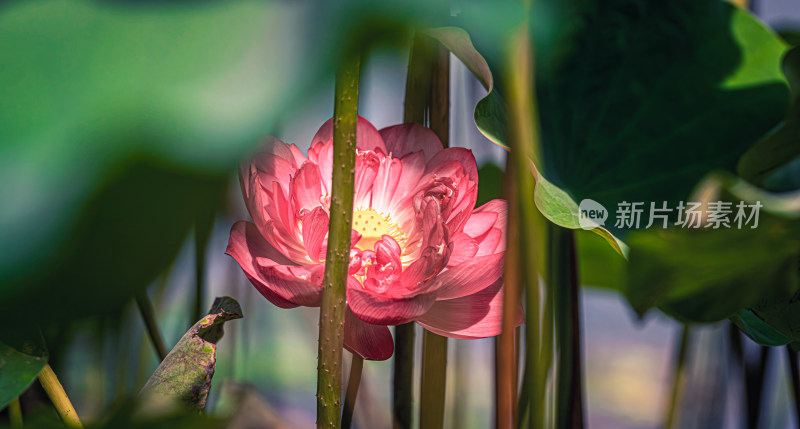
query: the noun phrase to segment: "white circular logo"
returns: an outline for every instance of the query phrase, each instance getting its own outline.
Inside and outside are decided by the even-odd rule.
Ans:
[[[600,226],[604,226],[605,222],[608,217],[608,211],[599,203],[590,199],[583,199],[579,205],[579,223],[582,229],[589,230],[596,228]]]

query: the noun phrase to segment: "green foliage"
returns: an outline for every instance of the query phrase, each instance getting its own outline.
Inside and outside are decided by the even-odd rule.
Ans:
[[[791,337],[793,320],[787,308],[800,288],[798,277],[798,259],[800,255],[800,196],[791,194],[782,196],[768,194],[728,175],[713,175],[699,186],[694,201],[760,201],[764,206],[760,212],[758,227],[754,229],[749,226],[714,229],[706,228],[674,228],[634,232],[629,236],[630,256],[625,294],[636,311],[642,314],[650,308],[656,307],[681,320],[689,322],[712,322],[737,315],[754,331],[759,329],[753,318],[741,317],[742,310],[752,309],[768,324],[786,336]]]
[[[234,299],[228,297],[216,298],[208,315],[193,325],[180,340],[159,366],[142,389],[142,396],[156,398],[160,401],[164,399],[178,399],[188,406],[200,410],[204,409],[206,404],[216,366],[216,344],[223,335],[223,324],[227,321],[242,318],[243,314],[239,305]]]
[[[533,170],[539,172],[536,205],[549,220],[567,228],[577,228],[577,202],[588,197],[612,208],[622,201],[667,201],[674,204],[686,197],[695,183],[714,168],[732,169],[744,150],[781,120],[788,103],[786,83],[779,66],[786,45],[749,13],[719,1],[652,2],[621,0],[604,3],[600,9],[592,1],[566,4],[548,3],[543,7],[553,19],[554,36],[536,38],[540,69],[537,85],[544,158]],[[471,42],[463,36],[457,43],[440,38],[478,76],[491,93],[476,106],[475,117],[479,129],[493,141],[504,146],[508,119],[500,94],[504,88],[496,78],[503,75],[503,68],[494,64],[495,80],[479,62],[484,59],[463,46]],[[625,232],[609,227],[610,231],[596,230],[614,247],[625,254],[618,238]]]
[[[782,125],[777,130],[758,142],[745,153],[739,161],[737,172],[748,181],[771,191],[779,192],[800,189],[800,47],[796,47],[788,51],[783,61],[783,70],[791,86],[793,98],[792,105]]]
[[[39,333],[32,334],[26,331],[17,331],[13,333],[5,335],[0,343],[0,409],[4,408],[14,399],[27,389],[30,384],[34,381],[43,367],[47,364],[48,354]]]
[[[756,140],[782,119],[788,101],[785,80],[779,68],[785,45],[748,12],[719,1],[688,1],[666,2],[615,1],[604,3],[602,8],[590,11],[582,20],[570,14],[566,17],[584,24],[570,35],[568,50],[554,73],[541,76],[538,83],[544,150],[544,176],[579,201],[589,197],[612,209],[623,201],[665,201],[676,203],[686,197],[697,182],[713,168],[732,170],[740,155]]]

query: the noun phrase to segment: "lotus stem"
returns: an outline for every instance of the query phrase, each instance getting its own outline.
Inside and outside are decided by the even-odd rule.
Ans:
[[[690,330],[688,325],[684,325],[678,342],[675,367],[673,374],[673,382],[670,400],[665,421],[665,429],[672,429],[677,427],[679,415],[680,401],[682,394],[685,372],[685,362],[688,349],[688,341]]]
[[[363,368],[363,358],[353,353],[351,363],[351,367],[346,391],[342,419],[342,429],[349,429],[352,423],[357,396],[361,380]]]
[[[800,426],[800,368],[798,368],[798,352],[794,350],[788,345],[784,348],[786,348],[788,360],[787,361],[790,368],[792,392],[794,401],[796,425]]]
[[[38,376],[39,381],[62,419],[67,426],[75,428],[82,428],[83,426],[72,404],[53,370],[48,363],[44,367]]]
[[[165,344],[163,337],[159,329],[155,319],[153,306],[145,290],[135,293],[135,299],[142,318],[146,327],[150,341],[160,361],[163,361],[166,357],[169,351]]]
[[[584,428],[582,397],[579,297],[574,231],[550,223],[550,258],[549,283],[554,295],[556,338],[558,362],[556,380],[556,428]]]
[[[23,420],[19,397],[17,397],[8,405],[9,419],[12,427],[19,428],[23,427]]]
[[[423,334],[423,355],[421,371],[420,410],[420,429],[441,429],[444,425],[444,417],[446,384],[447,338],[425,330]]]
[[[395,331],[393,389],[393,429],[408,429],[412,428],[414,348],[415,327],[413,322],[396,326]],[[424,124],[431,96],[431,54],[432,38],[418,34],[414,36],[410,50],[405,93],[404,110],[404,122]]]
[[[547,252],[547,223],[536,207],[534,199],[535,180],[531,170],[531,162],[542,170],[538,114],[534,84],[535,80],[533,46],[530,39],[529,23],[526,19],[510,40],[509,49],[506,55],[509,87],[510,147],[507,169],[508,182],[516,187],[508,190],[509,212],[504,301],[503,332],[499,339],[500,353],[498,357],[497,428],[509,428],[517,426],[515,411],[517,378],[514,355],[514,336],[513,316],[519,302],[522,285],[525,285],[526,307],[526,379],[527,396],[530,403],[527,408],[528,426],[532,428],[547,427],[545,420],[546,382],[552,363],[552,286],[544,282],[544,294],[541,293],[539,278],[547,278],[543,259]],[[525,4],[527,18],[531,4],[528,0]]]
[[[342,357],[346,303],[345,297],[350,252],[354,193],[354,180],[359,87],[360,60],[357,56],[343,61],[336,73],[333,131],[333,163],[332,190],[330,209],[329,237],[323,281],[320,310],[317,389],[317,428],[341,428],[341,415]]]
[[[423,338],[420,396],[420,429],[441,429],[444,425],[444,421],[446,390],[447,358],[448,339],[432,332],[424,330]],[[430,127],[437,135],[446,148],[449,143],[449,51],[439,43],[431,41],[432,45],[431,50],[434,57],[432,67],[431,79]]]
[[[396,326],[394,338],[395,339],[393,385],[393,429],[410,429],[411,427],[413,396],[413,379],[415,326],[414,322]]]
[[[192,319],[189,324],[191,326],[206,315],[205,296],[204,288],[206,263],[206,250],[207,246],[213,226],[214,214],[214,209],[208,209],[208,211],[201,213],[196,221],[195,230],[195,298],[192,310]]]

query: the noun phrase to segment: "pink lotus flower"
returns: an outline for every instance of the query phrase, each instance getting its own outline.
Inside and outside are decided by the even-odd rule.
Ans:
[[[504,200],[493,200],[475,210],[478,179],[477,165],[471,151],[463,148],[444,148],[434,132],[418,124],[403,124],[379,130],[359,116],[357,132],[357,150],[351,258],[347,291],[348,308],[345,324],[345,348],[367,359],[384,360],[393,354],[393,342],[388,326],[415,321],[430,331],[453,338],[484,338],[501,333],[502,278],[507,206]],[[263,150],[239,168],[242,193],[254,223],[239,221],[232,227],[227,253],[236,260],[257,290],[272,303],[281,308],[319,306],[326,253],[332,171],[332,120],[320,127],[305,157],[298,148],[270,137]],[[523,321],[519,308],[517,325]]]

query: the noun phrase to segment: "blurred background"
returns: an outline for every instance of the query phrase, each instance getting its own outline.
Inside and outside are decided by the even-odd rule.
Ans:
[[[322,76],[313,91],[297,83],[295,63],[304,61],[304,38],[280,37],[319,29],[303,27],[308,7],[277,4],[266,29],[243,25],[243,31],[262,31],[271,40],[259,53],[239,55],[247,67],[264,68],[272,57],[287,63],[269,68],[270,94],[228,69],[196,76],[196,69],[224,59],[205,58],[199,53],[175,53],[185,58],[175,79],[191,76],[174,96],[193,95],[179,104],[170,97],[154,100],[139,87],[135,69],[130,75],[131,94],[119,111],[101,112],[90,130],[70,121],[84,106],[35,105],[45,118],[59,118],[54,129],[86,143],[82,152],[65,152],[81,171],[56,166],[41,172],[41,166],[56,162],[62,147],[38,143],[13,130],[12,116],[1,117],[0,127],[10,127],[25,145],[3,145],[0,177],[14,185],[0,191],[1,200],[12,203],[1,211],[9,226],[18,218],[33,216],[43,222],[33,231],[3,228],[4,258],[14,251],[26,257],[39,251],[37,243],[70,238],[58,236],[60,219],[47,218],[81,194],[97,177],[125,177],[127,169],[90,171],[118,155],[92,143],[130,108],[142,115],[137,123],[127,124],[131,141],[172,128],[177,145],[158,141],[141,153],[182,160],[178,167],[190,171],[212,170],[211,186],[219,186],[220,208],[214,213],[206,246],[199,246],[205,262],[202,272],[205,289],[203,307],[207,309],[216,296],[230,295],[241,303],[245,318],[228,323],[218,349],[217,367],[208,408],[210,413],[231,407],[232,392],[250,389],[261,397],[263,408],[290,427],[313,427],[315,415],[317,309],[302,308],[284,310],[274,307],[252,287],[233,259],[224,254],[232,223],[248,217],[235,176],[230,152],[214,147],[216,139],[239,142],[238,155],[244,155],[254,142],[251,135],[235,135],[236,121],[259,122],[258,117],[275,119],[257,128],[306,150],[317,128],[333,114],[332,76]],[[642,429],[660,427],[671,392],[674,357],[682,326],[654,310],[640,320],[616,292],[587,285],[581,292],[586,417],[589,428]],[[133,301],[120,312],[69,324],[47,331],[52,363],[83,420],[98,420],[115,404],[138,391],[159,363]],[[738,428],[744,405],[740,366],[729,357],[729,323],[693,328],[689,341],[686,382],[680,416],[681,428]],[[493,422],[494,339],[449,341],[446,428],[488,428]],[[166,271],[146,288],[168,347],[174,345],[192,323],[197,276],[196,233],[177,233],[178,252]],[[360,112],[378,128],[402,122],[407,59],[393,50],[376,50],[365,62],[362,75]],[[473,119],[474,106],[487,92],[477,79],[455,57],[451,57],[451,144],[472,149],[480,166],[505,164],[505,151],[479,134]],[[362,428],[389,428],[392,361],[366,362],[353,425]],[[792,428],[794,420],[784,353],[772,353],[763,389],[767,392],[759,428]],[[770,26],[787,27],[800,25],[800,3],[793,0],[756,0],[752,9]],[[0,32],[13,32],[6,24],[47,25],[47,20],[32,5],[0,18]],[[96,71],[85,82],[73,83],[69,91],[81,91],[81,85],[107,85],[110,76]],[[164,192],[164,211],[195,201]],[[126,49],[137,49],[138,44],[117,45],[118,69],[137,66],[125,63]],[[48,201],[24,201],[43,187],[50,187]],[[4,67],[12,67],[11,60],[35,61],[18,50],[19,57],[4,54]],[[128,36],[149,38],[146,26],[132,27]],[[103,280],[106,288],[115,289],[123,271]],[[236,39],[216,41],[212,30],[208,42],[224,47]],[[24,159],[35,159],[29,166],[13,162],[25,150]],[[141,112],[138,105],[161,106],[161,111]],[[756,346],[743,338],[746,353],[757,353]],[[18,79],[56,79],[42,72],[42,76],[22,76]],[[116,213],[109,213],[119,224],[132,221]],[[0,46],[0,53],[15,39],[4,37]],[[182,122],[207,123],[206,127],[188,127]],[[28,274],[11,270],[9,279]],[[43,27],[40,37],[56,37]],[[115,13],[140,13],[133,7]],[[231,12],[246,15],[258,9]],[[182,109],[189,109],[187,115],[173,115]],[[280,114],[291,103],[291,114]],[[149,248],[140,242],[137,253]],[[41,398],[40,391],[25,394]],[[169,189],[183,193],[184,186]],[[41,299],[57,300],[60,294]],[[108,49],[100,44],[91,49]]]

